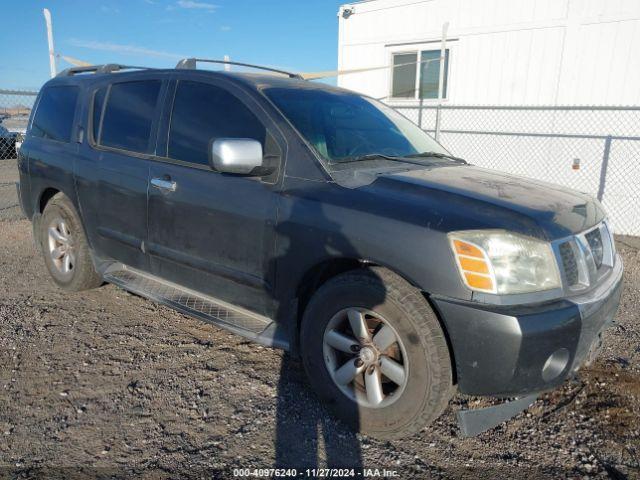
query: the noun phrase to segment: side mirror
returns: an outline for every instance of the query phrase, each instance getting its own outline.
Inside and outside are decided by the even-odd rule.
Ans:
[[[224,173],[242,174],[247,175],[254,173],[254,170],[262,170],[263,162],[263,152],[261,143],[256,140],[243,138],[219,138],[211,142],[210,153],[210,166],[217,171]]]

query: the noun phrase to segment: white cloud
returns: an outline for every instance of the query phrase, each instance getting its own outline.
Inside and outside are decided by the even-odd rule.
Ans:
[[[135,55],[176,59],[184,58],[186,56],[164,51],[155,50],[140,46],[123,44],[119,44],[108,42],[91,41],[76,39],[70,39],[69,44],[73,46],[93,50],[113,52],[128,55]]]
[[[100,11],[104,13],[120,13],[120,11],[119,9],[114,7],[110,7],[106,5],[101,5],[100,7]]]
[[[176,4],[180,7],[186,9],[201,9],[211,11],[218,9],[218,5],[202,2],[191,0],[178,0]]]

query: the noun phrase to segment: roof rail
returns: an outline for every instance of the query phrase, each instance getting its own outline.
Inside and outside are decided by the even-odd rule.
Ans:
[[[245,63],[224,60],[193,58],[184,58],[178,62],[175,68],[178,69],[197,69],[197,62],[231,65],[241,66],[253,68],[268,71],[285,75],[291,78],[302,79],[304,78],[299,74],[263,66]]]
[[[59,73],[57,77],[71,76],[82,73],[111,73],[116,72],[121,70],[138,69],[148,69],[149,67],[132,66],[117,64],[105,64],[103,65],[97,65],[77,67],[72,67],[64,70]]]

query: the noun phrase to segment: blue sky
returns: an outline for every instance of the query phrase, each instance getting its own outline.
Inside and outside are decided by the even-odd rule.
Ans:
[[[52,12],[55,48],[57,52],[93,63],[119,63],[160,67],[173,67],[179,58],[187,56],[218,58],[228,55],[234,60],[275,66],[300,71],[334,70],[337,64],[337,10],[344,1],[325,0],[86,0],[23,0],[2,3],[3,22],[0,31],[0,88],[38,89],[49,77],[48,50],[42,9],[46,7]],[[59,58],[58,70],[70,66]]]

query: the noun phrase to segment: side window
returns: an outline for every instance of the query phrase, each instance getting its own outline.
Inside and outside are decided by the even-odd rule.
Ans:
[[[148,151],[151,129],[156,110],[156,106],[161,84],[161,80],[146,80],[118,83],[111,86],[105,109],[100,135],[99,144],[105,146],[112,147],[134,152],[144,153]]]
[[[96,143],[99,143],[99,132],[100,122],[104,105],[104,101],[106,96],[107,87],[103,87],[95,92],[93,101],[92,122],[93,138]]]
[[[179,81],[175,96],[172,113],[168,147],[168,157],[175,159],[200,164],[208,164],[208,153],[210,142],[218,138],[248,138],[260,141],[264,149],[265,143],[266,129],[260,121],[240,100],[224,89],[212,85],[189,81]]]
[[[440,50],[421,51],[420,82],[419,98],[426,99],[438,99],[440,67]],[[447,91],[449,56],[449,49],[445,49],[443,85],[443,98],[447,98]]]
[[[43,92],[37,107],[36,113],[31,127],[30,134],[34,136],[64,142],[70,142],[73,122],[79,90],[77,86],[54,86],[52,87],[47,87]]]
[[[415,53],[395,54],[393,60],[392,95],[393,98],[415,98],[415,92],[416,70],[417,54]]]
[[[393,54],[393,64],[391,96],[395,98],[424,99],[434,99],[438,98],[440,68],[440,50],[424,50],[426,51]],[[447,98],[447,89],[449,70],[449,49],[445,49],[443,88],[443,98]],[[416,90],[416,76],[418,81],[418,87]]]

